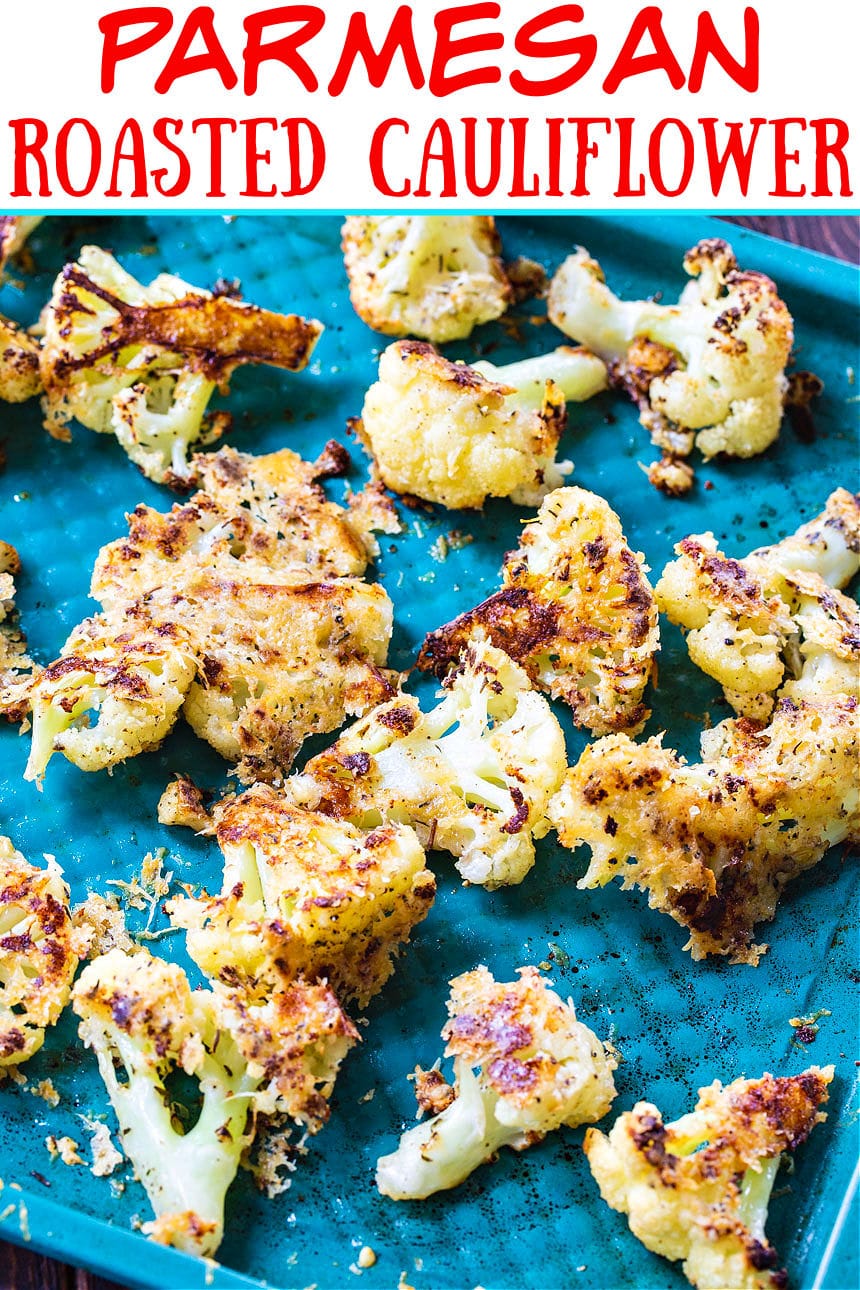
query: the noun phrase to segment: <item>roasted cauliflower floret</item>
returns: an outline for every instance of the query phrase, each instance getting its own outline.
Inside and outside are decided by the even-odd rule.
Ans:
[[[481,508],[488,496],[507,497],[523,505],[534,505],[563,480],[571,465],[555,461],[556,449],[566,422],[566,399],[585,399],[605,387],[605,369],[600,360],[584,351],[564,348],[535,360],[514,364],[510,369],[450,362],[424,342],[403,340],[388,347],[380,357],[378,381],[366,392],[360,431],[375,460],[383,482],[394,491],[412,495],[453,508]]]
[[[363,515],[328,502],[315,480],[343,467],[343,452],[331,444],[316,464],[305,463],[288,449],[257,459],[226,449],[194,465],[205,487],[165,515],[140,505],[129,517],[129,535],[101,549],[90,590],[106,611],[78,628],[32,694],[36,716],[30,774],[40,779],[52,748],[63,751],[85,769],[99,769],[160,742],[181,709],[192,727],[227,759],[239,762],[242,780],[277,779],[286,773],[304,737],[327,732],[391,696],[393,689],[384,668],[392,626],[392,603],[381,586],[341,574],[362,574],[377,548],[369,526],[386,518],[372,508]],[[80,729],[94,707],[108,703],[96,728]],[[158,685],[148,676],[158,659]],[[135,650],[151,653],[153,660],[138,660]]]
[[[602,270],[582,247],[565,261],[552,280],[548,307],[551,320],[567,335],[586,345],[613,366],[614,378],[639,405],[641,422],[670,457],[687,456],[695,442],[706,459],[721,452],[747,458],[763,452],[778,436],[787,384],[784,371],[793,341],[793,321],[773,282],[760,272],[740,270],[730,246],[718,239],[705,239],[687,253],[683,266],[691,278],[675,305],[619,300],[606,285]]]
[[[485,966],[480,967],[453,980],[448,1006],[449,1020],[442,1031],[446,1056],[454,1058],[453,1098],[434,1117],[403,1133],[397,1151],[378,1160],[376,1178],[379,1191],[395,1200],[424,1198],[440,1190],[455,1187],[505,1145],[522,1151],[564,1124],[571,1127],[599,1120],[608,1110],[616,1094],[612,1074],[616,1064],[599,1039],[577,1019],[572,1002],[564,1003],[533,967],[521,968],[516,982],[497,983]]]
[[[191,482],[187,457],[192,446],[211,442],[225,431],[230,421],[223,412],[208,418],[205,410],[216,387],[224,391],[235,368],[246,363],[264,363],[291,370],[304,368],[322,330],[321,324],[297,316],[273,314],[225,295],[213,295],[164,273],[144,288],[105,251],[88,245],[59,275],[44,316],[45,333],[41,356],[45,426],[56,437],[68,437],[67,423],[74,419],[93,431],[115,434],[125,451],[149,479],[186,486]]]
[[[0,836],[0,1068],[23,1063],[42,1047],[46,1028],[54,1024],[68,1001],[81,947],[71,920],[68,891],[56,862],[50,858],[44,870],[29,864],[7,837]]]
[[[521,882],[535,861],[534,839],[547,833],[546,809],[563,776],[567,759],[562,732],[545,699],[532,689],[524,671],[486,640],[474,639],[465,648],[459,666],[445,678],[442,702],[424,714],[413,697],[402,693],[347,729],[330,749],[309,760],[302,773],[289,781],[290,794],[300,803],[368,829],[388,820],[412,825],[425,848],[450,851],[463,878],[491,889]]]
[[[313,1133],[326,1118],[326,1104],[338,1067],[356,1034],[326,986],[296,982],[263,1004],[249,1004],[239,991],[191,990],[183,969],[140,951],[130,955],[117,948],[89,963],[74,986],[73,1001],[83,1042],[93,1050],[119,1123],[121,1142],[147,1192],[157,1218],[147,1229],[154,1240],[199,1255],[213,1255],[223,1235],[224,1199],[244,1151],[252,1141],[256,1115],[284,1114]],[[197,1080],[202,1105],[191,1129],[182,1125],[197,1108],[179,1106],[166,1081],[178,1071]]]
[[[112,766],[130,757],[158,746],[176,721],[195,674],[195,654],[188,637],[174,624],[140,615],[125,617],[115,613],[88,618],[74,630],[66,642],[61,657],[42,672],[28,695],[32,713],[32,741],[25,777],[41,785],[50,757],[57,751],[83,770],[93,771]]]
[[[576,723],[599,735],[622,729],[638,731],[650,714],[642,701],[647,683],[654,673],[654,657],[659,645],[657,611],[642,556],[629,550],[617,516],[603,499],[578,487],[558,488],[545,499],[535,520],[523,529],[519,547],[505,557],[502,589],[474,608],[426,637],[417,665],[442,677],[476,627],[483,630],[495,644],[524,668],[534,685],[571,705]]]
[[[8,261],[21,250],[29,236],[45,217],[41,216],[26,216],[0,215],[0,281],[2,281],[2,275]]]
[[[413,830],[403,825],[384,825],[365,835],[349,823],[298,808],[268,786],[257,785],[241,795],[218,803],[212,813],[214,831],[225,858],[221,895],[173,901],[170,908],[172,921],[187,930],[188,953],[208,975],[229,982],[241,978],[253,989],[255,981],[273,973],[327,979],[341,1001],[355,1000],[363,1008],[393,972],[393,956],[428,912],[435,895],[435,879],[425,865],[424,853]]]
[[[688,632],[687,646],[694,663],[724,686],[725,696],[739,714],[759,718],[767,717],[780,686],[788,679],[781,693],[796,698],[813,698],[823,693],[857,693],[860,662],[860,623],[856,604],[835,589],[844,586],[860,568],[860,499],[841,488],[832,494],[823,513],[781,542],[759,549],[740,561],[722,555],[711,533],[685,538],[676,548],[679,558],[667,565],[655,589],[658,607]]]
[[[20,556],[10,543],[0,541],[0,715],[14,721],[23,719],[29,709],[29,691],[39,671],[28,656],[26,639],[18,624],[15,606],[15,578],[21,570]]]
[[[549,808],[563,845],[573,848],[584,842],[591,848],[591,862],[579,888],[602,886],[619,876],[625,889],[635,885],[647,891],[650,905],[668,914],[691,933],[686,946],[697,960],[712,954],[755,965],[766,946],[753,943],[754,925],[772,919],[783,889],[791,879],[820,861],[830,846],[845,840],[860,841],[860,786],[858,782],[858,704],[855,698],[833,697],[804,702],[780,699],[768,726],[742,718],[725,721],[702,736],[703,762],[688,765],[656,737],[638,745],[624,735],[608,736],[587,748]]]
[[[39,393],[42,388],[39,366],[40,348],[38,342],[17,325],[0,315],[0,399],[13,403],[23,402]]]
[[[701,1290],[785,1290],[786,1273],[778,1267],[778,1255],[765,1236],[765,1224],[771,1191],[783,1153],[793,1152],[826,1117],[818,1108],[827,1101],[833,1066],[824,1068],[812,1067],[798,1076],[739,1079],[724,1088],[718,1081],[701,1090],[695,1110],[666,1125],[656,1106],[643,1101],[617,1119],[608,1136],[593,1128],[586,1131],[584,1149],[604,1200],[614,1209],[627,1215],[631,1231],[648,1249],[672,1260],[683,1260],[683,1270],[690,1282]]]
[[[395,336],[412,335],[438,343],[466,338],[477,325],[501,317],[512,299],[512,289],[499,256],[500,243],[492,216],[390,216],[380,217],[348,216],[342,230],[342,245],[353,307],[359,316],[376,331]]]

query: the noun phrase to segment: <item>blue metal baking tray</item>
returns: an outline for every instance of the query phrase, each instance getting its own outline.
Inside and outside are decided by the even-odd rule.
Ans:
[[[600,1199],[580,1148],[582,1133],[563,1131],[523,1155],[506,1152],[455,1192],[400,1206],[376,1195],[372,1169],[415,1113],[408,1072],[439,1055],[448,978],[484,961],[501,980],[553,953],[556,987],[574,998],[582,1020],[621,1049],[616,1113],[647,1096],[670,1118],[690,1107],[700,1084],[763,1072],[796,1073],[812,1062],[837,1064],[827,1119],[781,1177],[768,1228],[796,1287],[844,1290],[860,1284],[856,1231],[847,1200],[856,1159],[856,869],[837,851],[790,888],[774,924],[762,932],[771,947],[758,968],[692,961],[681,950],[685,934],[633,892],[575,890],[586,862],[546,840],[523,886],[493,893],[461,888],[446,856],[434,856],[440,898],[367,1016],[362,1045],[349,1057],[334,1096],[332,1117],[280,1198],[266,1201],[243,1174],[229,1195],[227,1233],[215,1271],[147,1242],[132,1228],[150,1213],[144,1193],[125,1170],[123,1194],[113,1196],[109,1181],[49,1159],[43,1138],[66,1133],[87,1146],[79,1113],[111,1114],[91,1056],[76,1041],[74,1018],[67,1014],[26,1070],[28,1085],[50,1076],[63,1099],[56,1110],[14,1084],[0,1090],[0,1235],[138,1287],[264,1285],[287,1288],[392,1287],[401,1279],[418,1290],[550,1290],[685,1285],[680,1271],[645,1250]],[[825,379],[813,443],[786,424],[778,443],[758,460],[702,465],[694,493],[678,502],[651,490],[637,464],[653,454],[632,407],[609,393],[573,413],[562,451],[576,461],[574,481],[607,497],[656,575],[682,535],[712,528],[730,555],[776,538],[819,510],[834,486],[857,484],[857,272],[850,267],[704,218],[644,216],[499,219],[507,256],[529,254],[554,269],[576,242],[589,246],[620,293],[673,292],[683,284],[682,252],[703,235],[729,236],[743,264],[773,275],[795,316],[797,360]],[[27,324],[35,320],[57,269],[87,241],[108,246],[141,279],[168,269],[201,286],[239,277],[247,300],[318,316],[327,327],[308,370],[297,376],[260,369],[238,372],[229,404],[237,419],[231,442],[250,452],[289,446],[311,457],[359,411],[383,341],[360,322],[349,305],[334,216],[157,217],[49,219],[30,240],[35,270],[13,276],[0,290],[0,311]],[[68,629],[93,609],[86,588],[97,549],[124,530],[124,512],[140,501],[167,508],[173,498],[141,478],[113,440],[77,428],[70,446],[48,438],[34,404],[0,410],[8,465],[0,480],[0,537],[17,545],[24,563],[18,602],[34,655],[44,663],[55,657]],[[113,878],[130,879],[147,851],[164,845],[178,878],[217,887],[220,867],[214,844],[157,825],[154,806],[165,783],[180,769],[211,788],[228,784],[225,764],[181,726],[160,749],[107,774],[85,775],[56,757],[41,795],[21,778],[29,742],[10,727],[0,730],[0,826],[27,856],[57,855],[76,900]],[[515,544],[524,512],[499,501],[480,515],[405,511],[403,536],[384,541],[378,572],[396,604],[395,666],[409,667],[424,634],[496,587],[502,553]],[[703,719],[729,715],[714,685],[691,665],[678,632],[664,624],[659,682],[648,732],[667,729],[667,742],[693,755]],[[522,341],[515,343],[501,324],[484,327],[452,354],[505,360],[559,343],[553,328],[531,323],[537,305],[520,307]],[[789,1017],[829,1008],[811,1047],[798,1044]],[[440,563],[430,553],[436,538],[455,527],[475,537]],[[379,1257],[361,1276],[349,1269],[366,1243]],[[184,962],[181,936],[174,934],[155,948]],[[585,742],[566,722],[571,761]],[[365,468],[356,450],[354,484]]]

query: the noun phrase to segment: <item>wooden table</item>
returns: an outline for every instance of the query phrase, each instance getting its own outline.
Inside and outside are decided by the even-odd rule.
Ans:
[[[853,216],[792,216],[775,217],[756,216],[733,218],[731,222],[858,264],[860,260],[860,219]],[[0,1290],[119,1290],[114,1284],[79,1269],[75,1269],[26,1250],[0,1242]]]

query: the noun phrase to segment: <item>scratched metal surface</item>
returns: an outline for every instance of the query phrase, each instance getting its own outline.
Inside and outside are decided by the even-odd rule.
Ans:
[[[828,1120],[797,1155],[794,1173],[781,1176],[768,1228],[796,1287],[813,1287],[856,1160],[856,872],[837,851],[792,887],[766,937],[771,947],[758,969],[692,962],[681,951],[685,934],[632,893],[575,890],[586,861],[544,841],[537,865],[521,887],[493,893],[460,889],[446,856],[433,856],[441,894],[387,987],[368,1010],[362,1045],[348,1060],[334,1097],[332,1118],[281,1197],[265,1201],[242,1175],[232,1189],[216,1284],[338,1287],[358,1282],[350,1268],[362,1243],[374,1247],[379,1262],[361,1275],[368,1290],[405,1281],[421,1290],[682,1285],[681,1273],[643,1248],[599,1198],[579,1147],[583,1133],[563,1131],[525,1154],[505,1153],[452,1194],[405,1206],[378,1197],[372,1184],[374,1161],[413,1117],[408,1071],[437,1057],[448,978],[483,961],[504,980],[521,964],[555,957],[553,979],[574,998],[581,1018],[622,1050],[616,1112],[645,1095],[671,1117],[690,1106],[701,1083],[770,1071],[791,1075],[813,1061],[837,1063]],[[727,553],[737,555],[796,526],[839,483],[856,487],[856,271],[735,228],[729,234],[743,261],[775,275],[796,318],[798,362],[825,378],[814,443],[801,440],[787,424],[777,445],[753,463],[710,463],[688,500],[669,501],[650,489],[636,463],[652,456],[631,406],[609,394],[574,412],[562,450],[576,461],[575,481],[606,496],[656,573],[686,533],[713,529]],[[32,323],[58,267],[86,241],[108,246],[141,278],[169,269],[200,285],[238,276],[250,301],[317,315],[327,327],[308,372],[295,376],[261,369],[238,373],[228,404],[237,416],[233,442],[247,451],[269,451],[285,444],[312,456],[359,411],[382,341],[355,317],[348,302],[334,218],[245,216],[51,220],[31,240],[36,270],[0,287],[0,312]],[[87,1144],[79,1113],[111,1114],[91,1056],[79,1047],[68,1015],[26,1069],[29,1084],[50,1076],[63,1099],[55,1111],[21,1087],[0,1088],[0,1234],[136,1286],[204,1285],[204,1269],[132,1232],[135,1217],[150,1213],[142,1190],[124,1170],[125,1191],[114,1197],[108,1181],[49,1160],[43,1138],[66,1133]],[[123,513],[140,500],[166,507],[172,498],[140,477],[112,440],[78,429],[70,446],[48,439],[33,405],[0,409],[8,465],[0,480],[0,537],[17,545],[24,563],[18,601],[34,654],[43,663],[55,656],[68,629],[93,608],[85,590],[99,545],[123,531]],[[166,781],[180,769],[213,788],[228,783],[223,762],[180,726],[160,749],[108,774],[86,775],[55,757],[42,795],[21,780],[27,744],[12,727],[0,730],[0,826],[28,856],[57,855],[76,900],[113,878],[130,878],[147,850],[165,845],[178,879],[216,886],[220,866],[212,844],[157,825],[154,806]],[[384,542],[378,572],[397,606],[393,664],[408,667],[425,632],[494,588],[502,555],[515,541],[524,512],[498,502],[479,515],[405,512],[406,533]],[[553,269],[577,241],[588,245],[620,293],[672,292],[682,284],[682,252],[698,237],[727,229],[696,217],[501,219],[507,254],[531,254]],[[691,665],[677,633],[665,625],[659,684],[647,733],[666,728],[670,744],[694,755],[703,718],[728,715],[715,687]],[[449,352],[461,357],[490,352],[497,362],[559,343],[553,328],[528,321],[537,306],[526,305],[518,344],[495,324]],[[820,1283],[832,1290],[860,1284],[855,1228],[851,1218]],[[788,1018],[829,1007],[813,1046],[797,1045]],[[434,561],[430,547],[454,526],[474,536],[473,543]],[[180,936],[168,936],[156,948],[184,962]],[[571,760],[585,743],[565,722]],[[354,484],[364,472],[357,451]]]

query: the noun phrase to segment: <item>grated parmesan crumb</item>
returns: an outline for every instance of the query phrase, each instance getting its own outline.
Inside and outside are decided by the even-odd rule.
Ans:
[[[60,1101],[60,1096],[58,1092],[50,1079],[47,1078],[42,1080],[37,1084],[28,1087],[28,1092],[41,1098],[52,1107],[56,1107]]]
[[[59,1157],[66,1166],[86,1165],[79,1153],[79,1144],[69,1136],[64,1136],[59,1139],[49,1134],[45,1141],[45,1145],[52,1159]]]
[[[93,1119],[85,1115],[80,1116],[86,1130],[92,1135],[90,1146],[92,1154],[91,1172],[96,1177],[108,1177],[121,1164],[124,1158],[122,1154],[114,1145],[107,1124]]]
[[[374,1266],[377,1261],[377,1256],[374,1250],[368,1246],[362,1246],[357,1257],[357,1263],[360,1269],[366,1269]]]

